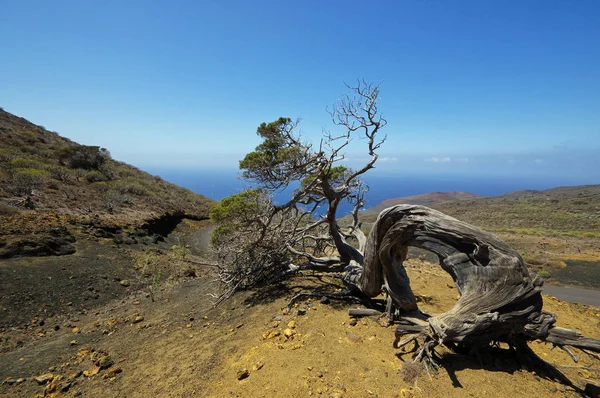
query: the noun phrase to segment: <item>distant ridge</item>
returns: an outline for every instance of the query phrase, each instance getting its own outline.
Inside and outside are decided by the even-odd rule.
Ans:
[[[375,206],[367,209],[360,213],[363,215],[370,215],[377,214],[386,208],[400,204],[413,204],[418,205],[431,206],[438,203],[452,201],[457,201],[477,199],[486,197],[466,192],[452,192],[434,192],[411,196],[386,199]]]

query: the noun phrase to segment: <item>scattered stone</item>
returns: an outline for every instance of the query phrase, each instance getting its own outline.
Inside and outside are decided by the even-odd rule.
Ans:
[[[273,319],[275,321],[282,321],[283,319],[284,318],[280,315],[276,315],[278,316],[274,316]]]
[[[256,371],[262,369],[264,365],[264,363],[260,362],[258,362],[253,365],[253,370]]]
[[[76,334],[80,333],[80,329],[78,327],[74,327],[72,330],[72,333]]]
[[[57,387],[55,383],[54,382],[50,382],[46,387],[44,391],[45,393],[45,395],[53,393],[57,390]]]
[[[271,330],[263,335],[263,338],[266,339],[271,339],[280,335],[280,332],[278,331]]]
[[[103,377],[106,378],[112,378],[118,376],[116,375],[122,372],[122,368],[120,366],[116,365],[114,366],[113,366],[108,369]]]
[[[109,355],[105,355],[101,357],[100,358],[96,364],[100,369],[106,369],[110,367],[115,363]]]
[[[130,286],[130,281],[125,279],[119,282],[121,286],[128,287]]]
[[[68,392],[68,391],[71,387],[72,386],[72,382],[66,382],[61,384],[59,390],[64,393],[64,392]]]
[[[303,307],[299,307],[298,310],[298,315],[305,315],[307,311],[307,309]]]
[[[362,340],[361,337],[349,331],[346,331],[346,339],[351,343],[358,343]]]
[[[319,371],[317,373],[316,371],[316,376],[319,378],[323,378],[324,376],[323,372]]]
[[[138,323],[144,321],[144,317],[140,315],[139,315],[134,318],[133,323]]]
[[[349,323],[350,326],[356,326],[358,322],[356,318],[352,318]]]
[[[237,373],[237,380],[242,380],[248,378],[250,374],[249,370],[245,368],[241,369],[239,369]]]
[[[320,300],[320,303],[323,304],[328,304],[330,303],[330,299],[328,297],[324,296],[322,296]]]
[[[37,321],[38,326],[40,326],[40,327],[45,325],[45,320],[43,319],[41,319]]]
[[[74,380],[81,376],[83,373],[83,371],[81,370],[77,370],[79,371],[70,374],[68,378],[68,380]]]
[[[17,379],[6,379],[8,380],[4,380],[2,384],[6,384],[11,385],[17,384]]]
[[[54,378],[54,374],[52,373],[47,373],[42,375],[41,375],[34,378],[34,379],[39,385],[43,385],[47,383],[53,379]]]
[[[86,377],[91,377],[98,374],[100,370],[101,369],[97,366],[94,366],[94,367],[87,369],[84,372],[83,370],[83,375]]]
[[[139,305],[142,303],[138,300],[137,300],[132,303],[135,305]]]
[[[292,329],[294,329],[296,326],[296,322],[295,320],[291,320],[288,324],[288,327]]]
[[[295,333],[295,331],[289,328],[286,328],[283,333],[284,333],[284,336],[288,339],[292,337]]]
[[[73,346],[78,344],[78,341],[76,340],[71,340],[70,345]]]
[[[244,324],[242,323],[237,325],[236,326],[237,330],[238,329],[242,327],[243,327]]]

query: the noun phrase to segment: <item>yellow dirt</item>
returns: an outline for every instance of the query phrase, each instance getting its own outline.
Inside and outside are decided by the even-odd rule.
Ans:
[[[438,348],[443,357],[441,370],[436,374],[422,373],[415,383],[403,381],[400,371],[411,356],[393,348],[394,328],[382,326],[376,319],[364,318],[351,327],[348,309],[352,304],[340,301],[321,304],[318,297],[300,301],[299,306],[308,309],[305,315],[297,315],[298,306],[286,315],[284,309],[294,292],[321,291],[335,292],[338,282],[329,276],[308,272],[273,288],[236,296],[215,309],[208,310],[207,285],[200,281],[195,285],[182,285],[156,302],[137,297],[110,306],[82,320],[77,340],[84,341],[87,335],[89,344],[73,347],[73,351],[91,348],[110,355],[123,371],[114,377],[105,377],[106,371],[90,377],[81,377],[69,391],[57,396],[72,396],[79,391],[85,397],[432,397],[553,397],[576,396],[572,389],[536,374],[535,369],[522,369],[506,351],[477,358],[453,353]],[[414,291],[418,295],[420,308],[431,315],[445,311],[456,303],[457,293],[449,276],[436,265],[416,260],[409,260],[406,265]],[[541,343],[529,344],[540,357],[556,366],[577,386],[584,387],[586,383],[600,384],[600,361],[577,352],[581,362],[575,364],[566,353]],[[544,309],[557,313],[559,326],[576,329],[591,337],[600,338],[600,308],[569,304],[547,297]],[[43,387],[13,387],[7,396],[32,396],[33,388],[43,391]],[[67,375],[75,370],[72,364],[56,363],[56,371]],[[237,380],[241,369],[249,372],[248,378]],[[145,317],[142,322],[132,323],[138,315]],[[74,335],[68,334],[65,341],[72,340]]]

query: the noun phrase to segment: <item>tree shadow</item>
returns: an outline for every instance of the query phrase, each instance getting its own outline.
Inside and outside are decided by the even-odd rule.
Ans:
[[[295,296],[299,294],[307,294],[310,296],[298,302],[312,302],[317,301],[322,297],[326,297],[328,305],[337,310],[345,310],[349,309],[349,302],[359,303],[369,308],[377,310],[381,312],[385,311],[385,300],[369,298],[346,291],[345,287],[341,281],[333,280],[333,276],[327,274],[315,272],[294,276],[276,283],[265,286],[254,291],[244,300],[244,304],[251,306],[262,304],[268,304],[282,298],[290,300]]]
[[[466,369],[481,370],[492,372],[502,372],[513,374],[517,371],[522,370],[532,372],[539,377],[551,381],[557,382],[571,388],[577,393],[583,396],[588,396],[585,391],[554,366],[537,355],[527,344],[524,342],[514,349],[492,346],[482,347],[475,350],[462,346],[457,345],[449,348],[453,351],[442,354],[436,363],[446,371],[455,388],[464,388],[456,372]],[[404,361],[402,357],[408,353],[404,352],[396,355]]]

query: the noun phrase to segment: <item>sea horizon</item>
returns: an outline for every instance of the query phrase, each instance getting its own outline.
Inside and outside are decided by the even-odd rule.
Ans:
[[[561,176],[557,177],[549,176],[503,176],[463,174],[399,174],[367,173],[363,179],[369,186],[369,190],[365,196],[365,209],[372,207],[387,199],[425,194],[433,192],[466,192],[482,196],[497,196],[523,190],[544,190],[563,186],[592,185],[600,182],[588,179]],[[219,200],[239,192],[252,184],[239,178],[239,171],[230,169],[207,170],[203,169],[194,170],[186,169],[158,169],[149,167],[145,170],[168,181],[189,189],[212,199]],[[288,197],[291,189],[275,194],[275,201],[282,202]],[[345,202],[340,208],[340,215],[348,214],[353,207]]]

